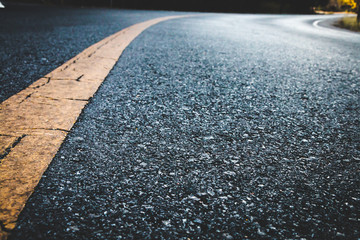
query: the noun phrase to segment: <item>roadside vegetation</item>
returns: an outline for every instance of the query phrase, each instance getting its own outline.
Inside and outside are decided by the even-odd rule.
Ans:
[[[350,12],[357,13],[357,16],[347,17],[342,18],[340,21],[335,24],[335,26],[347,29],[353,31],[355,31],[360,32],[360,0],[338,0],[335,3],[338,5],[336,6],[338,10]]]
[[[344,28],[350,30],[360,32],[360,25],[357,21],[357,18],[355,17],[345,17],[339,21],[336,25],[338,27]]]

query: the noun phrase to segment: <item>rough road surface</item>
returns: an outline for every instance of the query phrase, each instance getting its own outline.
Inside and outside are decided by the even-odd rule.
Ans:
[[[118,31],[137,23],[158,17],[180,14],[173,12],[151,11],[141,11],[102,9],[90,9],[60,8],[37,5],[12,4],[8,3],[5,9],[0,9],[0,45],[1,49],[0,56],[0,64],[1,68],[0,75],[0,101],[3,101],[25,88],[33,82],[47,74],[91,45]]]
[[[155,25],[144,32],[126,49],[117,64],[74,126],[22,213],[11,239],[263,239],[305,238],[310,239],[356,239],[360,237],[360,163],[359,126],[360,104],[359,97],[360,35],[344,31],[322,28],[311,23],[326,17],[316,16],[212,14],[189,18],[172,20]],[[88,30],[98,41],[109,33],[104,31],[97,37],[102,22],[114,15],[139,14],[141,19],[157,12],[103,11],[103,16],[95,17],[98,10],[83,10],[87,18],[98,23],[98,27]],[[68,51],[65,45],[55,45]]]

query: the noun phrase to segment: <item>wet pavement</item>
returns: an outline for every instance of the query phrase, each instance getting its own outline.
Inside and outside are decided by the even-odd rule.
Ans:
[[[205,16],[167,21],[152,27],[139,36],[124,52],[119,61],[80,117],[21,214],[18,226],[13,233],[12,239],[261,239],[356,239],[360,237],[360,202],[359,93],[360,35],[337,30],[314,27],[312,22],[324,16],[258,15],[215,14]]]

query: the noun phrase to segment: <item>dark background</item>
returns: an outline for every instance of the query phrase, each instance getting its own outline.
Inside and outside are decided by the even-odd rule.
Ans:
[[[81,7],[81,6],[92,7],[110,7],[130,9],[143,9],[166,10],[189,11],[220,12],[249,13],[313,13],[313,7],[326,6],[329,0],[251,0],[253,1],[245,0],[180,0],[119,0],[24,0],[20,2],[36,3],[54,5],[65,5]],[[8,2],[17,2],[19,1],[6,0],[8,1],[2,1],[6,4]]]

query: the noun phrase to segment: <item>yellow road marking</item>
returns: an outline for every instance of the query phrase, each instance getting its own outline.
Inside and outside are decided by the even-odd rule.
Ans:
[[[142,31],[155,24],[167,20],[187,16],[170,16],[155,19],[136,24],[110,36],[86,49],[75,57],[34,83],[24,90],[8,99],[0,104],[0,239],[6,239],[10,231],[15,228],[17,219],[19,215],[47,167],[57,152],[63,141],[83,109],[115,64],[124,50]]]

